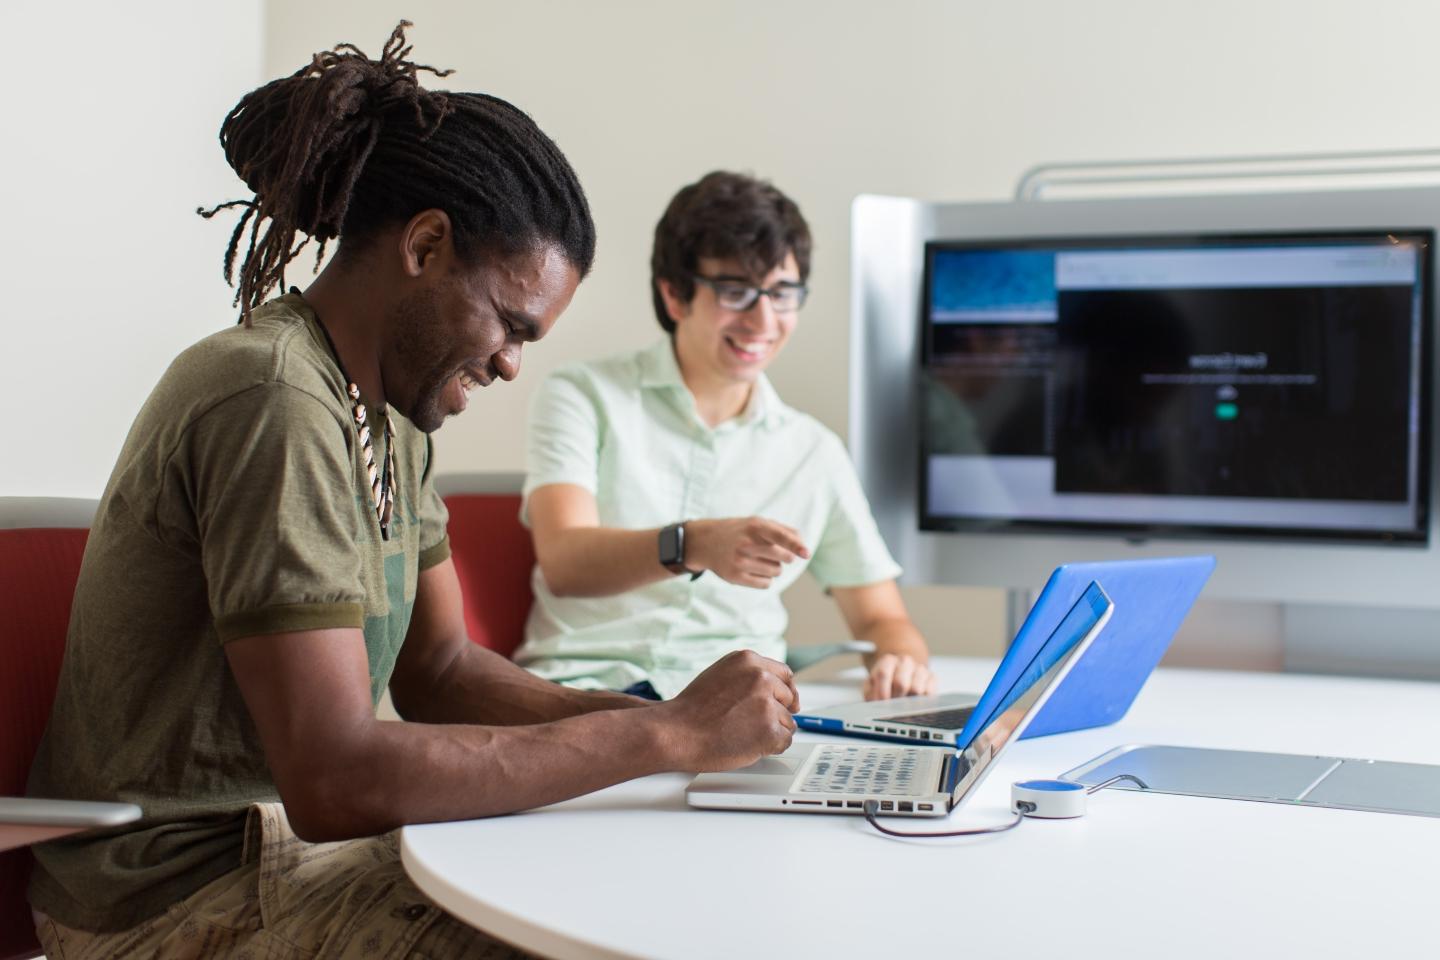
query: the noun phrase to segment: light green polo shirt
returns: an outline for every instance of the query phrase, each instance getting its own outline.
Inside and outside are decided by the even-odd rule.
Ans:
[[[813,555],[791,562],[767,590],[729,584],[710,572],[693,581],[682,574],[611,598],[558,598],[548,590],[538,567],[532,574],[535,601],[516,660],[538,675],[576,687],[620,689],[646,679],[666,698],[674,696],[701,671],[729,651],[747,648],[783,660],[788,617],[780,594],[807,569],[825,588],[858,586],[891,580],[901,573],[877,529],[849,456],[839,438],[815,419],[784,404],[765,376],[758,380],[744,412],[712,429],[701,419],[677,365],[669,337],[642,351],[560,369],[542,384],[532,399],[522,520],[528,524],[528,497],[538,487],[559,483],[575,484],[595,494],[601,526],[646,530],[689,519],[761,516],[797,528]]]

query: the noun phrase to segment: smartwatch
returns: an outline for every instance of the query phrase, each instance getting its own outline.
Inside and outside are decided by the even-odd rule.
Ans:
[[[659,530],[658,541],[659,563],[674,574],[689,573],[692,580],[697,579],[704,572],[692,570],[685,565],[685,526],[682,522],[668,525]]]

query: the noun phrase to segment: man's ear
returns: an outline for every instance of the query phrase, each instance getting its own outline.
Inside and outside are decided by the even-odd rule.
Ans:
[[[439,208],[420,211],[407,223],[400,236],[400,250],[402,270],[407,276],[418,277],[427,272],[445,272],[454,256],[453,228],[449,215]]]
[[[690,312],[690,302],[679,297],[674,287],[668,280],[660,279],[656,281],[669,318],[674,322],[678,323],[687,317]]]

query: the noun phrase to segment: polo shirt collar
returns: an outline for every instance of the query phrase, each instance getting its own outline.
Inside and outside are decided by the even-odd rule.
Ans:
[[[643,388],[679,388],[693,404],[675,356],[672,339],[666,336],[639,354],[639,385]],[[757,379],[746,407],[731,423],[741,426],[757,423],[774,428],[785,420],[786,407],[765,374],[761,374]]]
[[[763,373],[756,381],[746,407],[735,421],[740,424],[758,423],[770,428],[776,427],[783,422],[786,408],[768,378]]]
[[[685,387],[682,375],[675,357],[671,338],[664,337],[642,352],[639,358],[640,386],[644,388],[665,387]]]

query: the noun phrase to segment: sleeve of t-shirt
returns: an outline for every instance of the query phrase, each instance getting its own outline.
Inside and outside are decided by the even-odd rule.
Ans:
[[[902,571],[891,555],[878,529],[852,463],[839,439],[830,434],[822,447],[822,462],[834,495],[827,522],[807,570],[826,588],[861,586],[896,579]]]
[[[360,526],[354,458],[346,428],[323,402],[285,383],[264,383],[229,398],[196,420],[172,458],[172,476],[178,476],[190,503],[211,612],[221,642],[247,636],[304,630],[362,626],[365,594],[361,579]]]
[[[534,490],[550,484],[575,484],[594,494],[597,490],[601,419],[599,404],[579,374],[573,371],[560,371],[545,379],[532,397],[528,422],[526,473],[522,494],[521,521],[528,526],[528,500]]]
[[[420,528],[418,569],[423,571],[442,562],[450,556],[450,546],[448,538],[448,509],[435,487],[435,453],[433,441],[427,434],[425,441],[426,465],[422,475],[419,494],[415,500]]]

